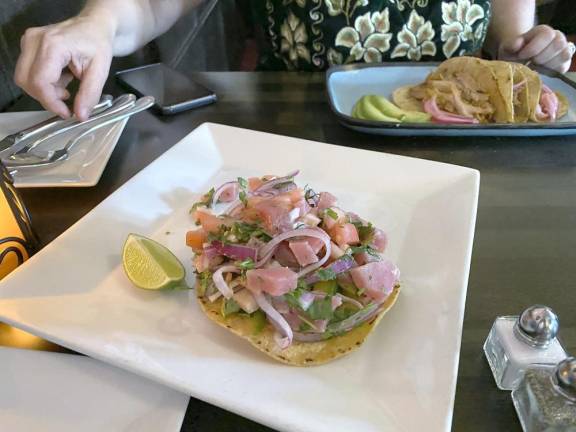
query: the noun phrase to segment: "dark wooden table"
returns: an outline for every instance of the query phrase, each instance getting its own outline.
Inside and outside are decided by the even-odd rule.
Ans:
[[[226,73],[196,73],[196,80],[215,90],[220,98],[218,104],[167,118],[160,118],[148,112],[139,115],[130,121],[98,185],[87,189],[33,189],[21,191],[43,245],[50,242],[143,168],[203,122],[214,122],[346,146],[369,149],[468,166],[482,171],[477,226],[466,307],[453,424],[454,431],[520,431],[509,393],[497,390],[482,353],[482,345],[496,315],[516,314],[534,302],[552,306],[561,318],[561,338],[569,351],[576,353],[576,260],[576,137],[548,138],[471,138],[379,137],[360,134],[339,125],[327,106],[323,74],[277,73]],[[270,430],[194,399],[190,403],[182,431],[258,432]],[[0,326],[0,345],[60,351],[64,349],[4,326]],[[13,110],[32,108],[30,101],[22,100]],[[112,84],[110,90],[117,91]]]

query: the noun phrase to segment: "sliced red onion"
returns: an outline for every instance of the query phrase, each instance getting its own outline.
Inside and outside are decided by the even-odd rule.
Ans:
[[[218,290],[226,299],[230,299],[234,293],[232,289],[227,284],[223,277],[223,273],[226,272],[236,273],[240,273],[240,270],[236,266],[232,265],[226,265],[219,268],[214,272],[212,277],[214,284]]]
[[[288,231],[278,235],[271,240],[259,249],[258,254],[259,258],[269,254],[270,251],[275,249],[281,242],[290,238],[299,237],[313,237],[318,238],[322,240],[328,239],[328,250],[329,248],[329,237],[323,230],[316,228],[301,228]]]
[[[340,297],[343,302],[352,304],[353,305],[359,309],[361,309],[365,306],[363,304],[356,300],[347,296],[345,296],[341,294],[337,294],[336,296]]]
[[[212,245],[218,252],[220,254],[233,259],[242,261],[247,259],[251,259],[252,261],[256,262],[257,258],[257,249],[243,245],[235,244],[225,244],[219,241],[213,241]]]
[[[298,300],[300,307],[305,311],[310,307],[316,298],[315,294],[311,292],[305,292],[303,293],[302,293]]]
[[[444,111],[439,108],[436,102],[436,98],[432,97],[424,102],[423,107],[426,112],[432,116],[433,121],[442,123],[463,124],[476,124],[480,122],[473,117],[469,117],[455,114]]]
[[[296,189],[297,185],[291,181],[284,180],[284,182],[277,184],[269,188],[262,190],[255,190],[252,195],[261,197],[270,198]],[[260,187],[266,186],[265,184]],[[268,182],[272,184],[272,181]]]
[[[207,246],[209,247],[204,247],[203,251],[202,249],[202,254],[206,256],[207,259],[211,259],[221,254],[219,252],[215,247],[211,246]]]
[[[373,303],[346,319],[337,323],[331,324],[326,327],[326,331],[323,333],[313,333],[293,332],[293,339],[302,342],[314,342],[324,340],[332,337],[334,333],[348,332],[359,325],[369,320],[377,314],[380,304],[375,304]]]
[[[293,337],[293,331],[285,319],[269,302],[264,294],[262,292],[258,293],[253,293],[255,299],[259,306],[267,316],[270,321],[277,330],[277,335],[275,335],[275,339],[280,348],[284,349],[291,345]]]
[[[225,215],[233,215],[234,212],[243,205],[243,202],[239,199],[234,201],[233,201],[223,213]]]
[[[299,174],[299,170],[296,170],[282,177],[276,178],[266,182],[256,189],[254,190],[254,194],[257,194],[275,187],[277,185],[290,182],[293,178]]]
[[[331,302],[332,310],[334,310],[341,306],[343,302],[342,298],[336,295],[331,298]]]
[[[230,181],[223,184],[215,190],[215,191],[212,198],[211,207],[213,207],[217,204],[220,197],[225,190],[232,185],[239,183],[236,181]]]
[[[347,271],[357,266],[357,264],[354,259],[350,255],[346,254],[325,268],[327,270],[332,270],[335,274],[339,274]],[[321,280],[317,272],[309,275],[304,281],[308,284],[313,284]]]

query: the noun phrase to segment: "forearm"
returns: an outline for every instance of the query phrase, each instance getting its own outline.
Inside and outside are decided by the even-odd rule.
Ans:
[[[94,21],[107,30],[113,42],[114,56],[128,55],[166,31],[182,16],[191,8],[199,4],[203,0],[89,0],[79,17]]]
[[[496,57],[500,43],[505,40],[516,37],[529,31],[535,24],[535,0],[492,0],[492,13],[486,41],[485,48],[489,53]]]

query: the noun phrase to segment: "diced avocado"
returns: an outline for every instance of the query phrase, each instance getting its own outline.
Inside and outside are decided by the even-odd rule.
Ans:
[[[313,290],[316,291],[320,291],[330,295],[334,295],[337,291],[338,285],[337,281],[334,279],[332,280],[320,281],[314,284],[313,286]]]

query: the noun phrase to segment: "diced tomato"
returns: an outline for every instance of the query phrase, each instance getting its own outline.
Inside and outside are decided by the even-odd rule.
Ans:
[[[297,284],[298,275],[290,269],[283,267],[278,268],[256,269],[248,270],[246,274],[247,280],[247,288],[254,293],[258,293],[263,291],[275,296],[280,296],[295,289]]]
[[[257,177],[250,177],[248,180],[248,184],[250,192],[251,191],[253,191],[260,187],[264,182],[263,180]]]
[[[355,226],[349,223],[335,225],[329,232],[333,241],[342,248],[345,245],[354,245],[360,243],[358,232]]]
[[[186,232],[186,245],[192,248],[194,252],[202,251],[203,245],[207,239],[207,234],[205,230],[201,228],[199,229]]]
[[[207,232],[218,232],[220,226],[224,225],[228,225],[230,222],[224,218],[220,218],[212,213],[202,209],[198,209],[193,213],[193,217],[195,221],[199,222],[203,229]]]
[[[364,290],[366,295],[377,301],[383,301],[392,291],[395,285],[398,281],[399,273],[398,269],[389,261],[379,261],[366,264],[362,266],[351,269],[350,273],[355,285],[359,288]]]
[[[318,262],[318,258],[316,254],[310,245],[307,240],[296,240],[289,242],[289,248],[293,253],[301,267]]]

